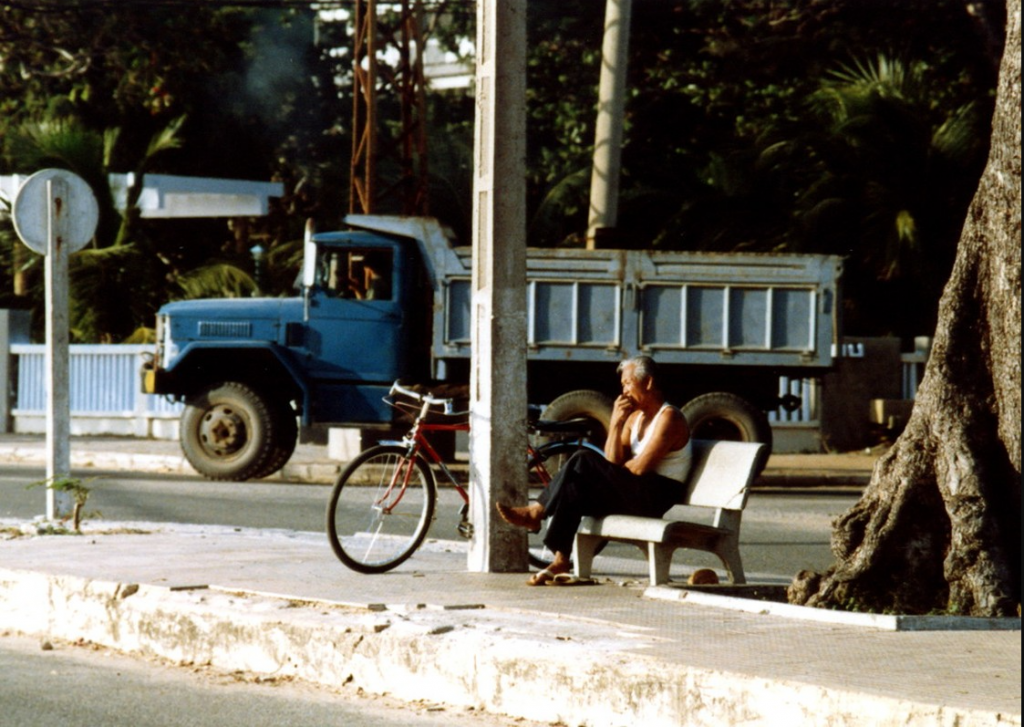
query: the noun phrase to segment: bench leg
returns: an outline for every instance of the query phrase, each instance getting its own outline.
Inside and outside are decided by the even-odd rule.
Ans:
[[[670,569],[672,557],[676,547],[671,545],[661,544],[653,542],[648,542],[648,555],[649,573],[651,585],[660,585],[669,582]]]
[[[574,562],[574,570],[577,577],[582,578],[588,578],[591,576],[593,560],[599,547],[602,543],[606,542],[604,538],[592,536],[587,534],[577,533],[575,537],[573,558]]]
[[[727,569],[732,584],[741,585],[746,583],[745,576],[738,546],[738,542],[732,541],[727,541],[719,544],[715,552]]]

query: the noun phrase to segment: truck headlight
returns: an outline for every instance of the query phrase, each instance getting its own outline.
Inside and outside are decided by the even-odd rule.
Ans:
[[[156,332],[157,342],[157,348],[154,363],[157,368],[165,367],[178,355],[178,348],[172,338],[170,321],[168,315],[158,315]]]

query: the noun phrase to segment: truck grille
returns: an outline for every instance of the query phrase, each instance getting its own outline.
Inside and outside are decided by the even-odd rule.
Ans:
[[[200,321],[198,325],[198,337],[223,338],[250,338],[252,335],[252,323],[245,321]]]

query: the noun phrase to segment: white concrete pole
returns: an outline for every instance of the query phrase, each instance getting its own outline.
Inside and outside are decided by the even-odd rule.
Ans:
[[[617,225],[621,150],[626,90],[626,78],[631,9],[632,0],[606,0],[606,9],[599,88],[599,100],[596,124],[586,248],[594,250],[598,229],[613,228]]]
[[[526,0],[481,0],[477,3],[476,98],[473,229],[471,407],[470,462],[470,505],[475,534],[469,546],[468,569],[474,572],[515,572],[528,570],[525,531],[509,527],[495,514],[495,502],[526,503],[526,405],[525,152]]]
[[[68,212],[65,206],[69,200],[69,189],[67,183],[59,177],[46,181],[48,212],[47,252],[45,256],[46,298],[46,335],[47,345],[44,360],[47,373],[46,403],[47,423],[46,452],[46,479],[51,484],[55,479],[70,477],[69,316],[68,280],[69,252],[66,244]],[[69,493],[47,489],[47,518],[52,520],[72,515],[73,503]]]

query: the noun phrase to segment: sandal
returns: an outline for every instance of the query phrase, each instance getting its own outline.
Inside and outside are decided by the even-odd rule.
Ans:
[[[548,586],[574,586],[597,585],[597,580],[590,578],[580,578],[571,573],[558,573],[545,583]]]
[[[526,583],[529,586],[541,586],[550,584],[559,575],[565,575],[563,574],[556,574],[547,569],[544,569],[536,573],[532,574]]]

